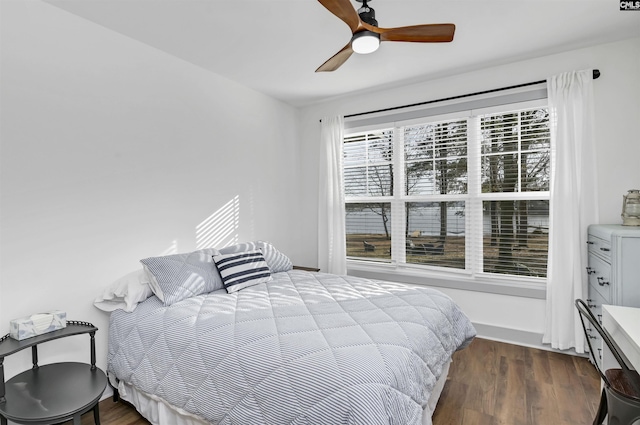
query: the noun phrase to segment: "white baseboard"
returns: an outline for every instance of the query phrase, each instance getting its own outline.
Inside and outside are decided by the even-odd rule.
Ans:
[[[528,347],[565,354],[582,357],[588,357],[588,354],[580,354],[576,353],[575,349],[563,350],[553,349],[548,344],[542,344],[543,334],[534,332],[507,328],[478,323],[473,323],[479,338],[487,339],[502,342]]]
[[[105,390],[100,399],[100,401],[110,398],[113,396],[113,390],[111,386],[109,385],[108,384]]]

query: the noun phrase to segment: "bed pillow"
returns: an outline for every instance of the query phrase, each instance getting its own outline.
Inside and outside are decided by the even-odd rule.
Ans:
[[[263,241],[252,242],[242,243],[223,248],[219,250],[221,254],[237,253],[245,251],[257,250],[257,249],[261,250],[265,260],[272,274],[275,273],[287,271],[293,268],[291,260],[284,254],[277,249],[271,243]]]
[[[271,272],[260,249],[235,253],[214,255],[213,259],[222,279],[224,286],[229,293],[238,291],[247,287],[272,280]]]
[[[163,302],[165,306],[169,306],[184,299],[223,288],[222,282],[211,257],[218,254],[217,249],[210,248],[187,253],[158,257],[152,257],[140,260],[149,276],[151,289],[156,296]]]
[[[138,303],[143,301],[153,295],[151,288],[149,279],[143,268],[121,277],[106,288],[101,295],[94,300],[94,306],[101,310],[111,312],[117,309],[121,309],[127,312],[131,312],[137,307]]]

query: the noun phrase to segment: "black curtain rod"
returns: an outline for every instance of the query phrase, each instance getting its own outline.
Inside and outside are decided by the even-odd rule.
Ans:
[[[518,88],[539,84],[546,83],[546,79],[538,81],[494,89],[478,92],[461,95],[445,98],[405,105],[393,107],[371,111],[351,114],[349,115],[345,115],[344,118],[348,118],[365,115],[382,112],[386,112],[390,111],[435,103],[458,99],[468,97],[485,94],[501,91]],[[593,69],[593,79],[599,78],[601,74],[598,69]]]

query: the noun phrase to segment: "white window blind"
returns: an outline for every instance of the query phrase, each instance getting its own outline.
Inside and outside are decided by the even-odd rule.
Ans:
[[[386,262],[400,266],[474,275],[495,274],[532,278],[546,278],[549,223],[549,175],[550,157],[549,118],[545,102],[491,106],[491,110],[462,111],[450,116],[414,118],[410,121],[392,123],[346,134],[344,142],[344,164],[346,209],[347,257],[361,261]]]
[[[343,153],[345,195],[350,201],[345,204],[346,215],[347,251],[352,253],[359,252],[360,256],[377,261],[391,261],[391,200],[393,196],[393,175],[394,171],[393,156],[394,129],[381,129],[345,137]]]
[[[392,196],[393,161],[393,129],[388,129],[368,133],[358,134],[345,138],[344,145],[344,173],[345,195],[353,197]]]

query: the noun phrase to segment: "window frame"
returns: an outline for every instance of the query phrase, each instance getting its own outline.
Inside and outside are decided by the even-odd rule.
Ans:
[[[549,108],[546,96],[542,99],[529,100],[437,115],[428,114],[410,119],[384,123],[384,119],[378,118],[377,124],[348,128],[345,132],[345,139],[359,133],[393,128],[393,145],[394,189],[392,197],[350,197],[345,195],[345,205],[354,202],[387,202],[391,204],[392,217],[391,232],[391,261],[375,261],[347,256],[347,266],[349,273],[367,277],[406,281],[410,283],[424,283],[424,277],[429,279],[428,285],[545,299],[547,278],[500,274],[484,272],[482,263],[483,251],[482,202],[497,200],[541,200],[550,201],[550,191],[482,193],[481,182],[482,178],[480,116],[490,114],[506,113],[533,108]],[[404,127],[461,118],[467,119],[467,194],[434,194],[406,195],[403,139],[397,133]],[[445,201],[465,201],[465,210],[475,209],[477,215],[465,220],[465,270],[410,263],[406,262],[405,210],[407,202],[440,202]],[[553,154],[553,147],[549,146],[549,155]]]

